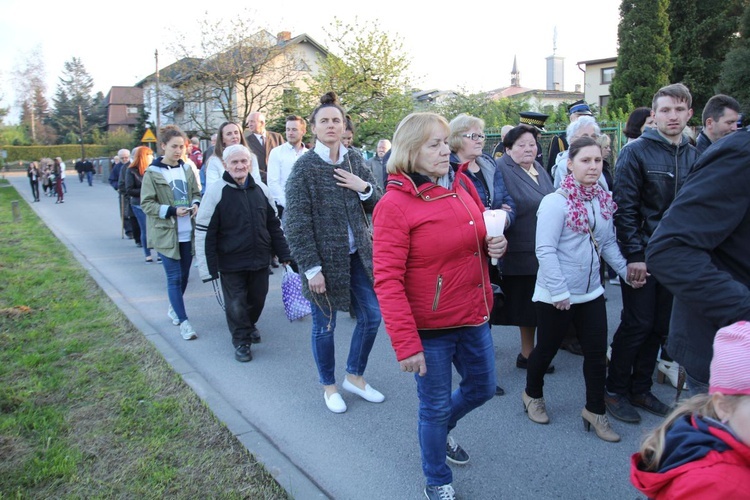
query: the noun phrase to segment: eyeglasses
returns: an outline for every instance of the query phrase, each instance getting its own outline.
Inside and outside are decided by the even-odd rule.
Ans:
[[[474,141],[480,140],[483,141],[485,140],[486,136],[482,134],[473,133],[471,134],[462,134],[462,137],[468,138]]]

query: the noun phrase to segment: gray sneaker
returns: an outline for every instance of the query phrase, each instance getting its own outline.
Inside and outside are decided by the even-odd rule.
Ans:
[[[454,464],[463,465],[469,462],[469,456],[467,452],[459,445],[455,441],[452,436],[448,436],[447,440],[446,449],[446,459]]]
[[[167,314],[168,316],[171,320],[174,326],[175,325],[179,325],[180,323],[179,319],[176,313],[170,304]]]
[[[455,492],[450,483],[445,485],[435,486],[426,486],[424,490],[424,494],[428,500],[455,500]]]
[[[180,331],[181,335],[184,340],[192,340],[197,338],[197,335],[194,329],[188,320],[184,320],[180,325]]]

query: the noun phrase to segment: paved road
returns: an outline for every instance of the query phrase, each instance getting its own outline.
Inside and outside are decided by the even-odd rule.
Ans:
[[[186,308],[200,338],[186,343],[166,315],[168,304],[163,270],[159,264],[144,264],[141,249],[120,235],[116,193],[100,179],[91,188],[73,175],[67,178],[69,192],[61,206],[48,197],[30,204],[126,315],[157,346],[173,367],[292,495],[299,499],[332,497],[341,499],[420,498],[423,484],[416,431],[417,397],[413,377],[399,371],[388,338],[382,328],[373,350],[366,375],[369,382],[386,395],[386,401],[378,406],[344,393],[349,410],[337,416],[326,409],[310,348],[310,318],[289,324],[284,314],[280,294],[280,271],[273,274],[266,307],[259,324],[264,342],[254,347],[254,361],[242,364],[235,361],[223,313],[216,301],[211,285],[201,283],[194,268],[186,295]],[[556,372],[546,377],[546,397],[552,422],[545,426],[534,424],[524,415],[520,395],[524,387],[524,373],[513,364],[520,347],[517,328],[493,327],[498,374],[507,396],[496,398],[464,418],[453,434],[471,456],[470,465],[454,467],[454,486],[462,499],[624,499],[640,497],[628,480],[629,455],[635,451],[645,430],[657,425],[660,419],[644,412],[642,425],[613,424],[623,439],[619,444],[605,443],[583,429],[580,412],[585,400],[580,357],[561,351],[555,359]],[[336,337],[337,377],[341,381],[353,320],[340,313]],[[607,289],[610,336],[614,333],[621,303],[618,286]],[[25,176],[8,177],[29,202],[30,190]],[[667,401],[676,393],[670,386],[655,384],[655,393]]]

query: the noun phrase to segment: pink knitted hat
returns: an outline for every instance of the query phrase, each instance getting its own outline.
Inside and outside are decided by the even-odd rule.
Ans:
[[[750,394],[750,322],[740,321],[719,330],[715,337],[713,347],[713,356],[710,367],[709,394],[719,392],[727,395]]]

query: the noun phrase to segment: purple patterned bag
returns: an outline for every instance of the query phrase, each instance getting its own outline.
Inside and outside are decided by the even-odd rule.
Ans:
[[[301,277],[288,266],[284,266],[284,273],[282,277],[282,298],[286,315],[290,322],[302,318],[307,315],[311,314],[311,306],[309,301],[302,295],[302,282]]]

